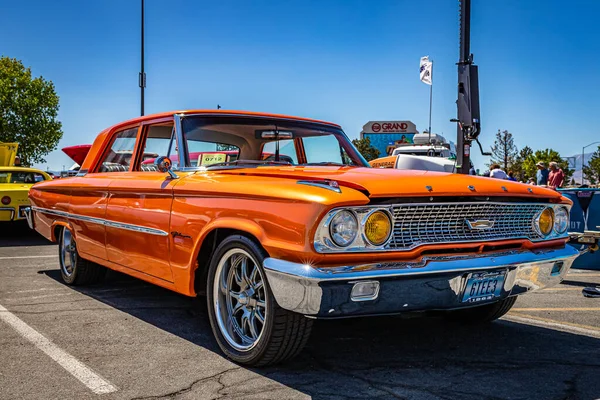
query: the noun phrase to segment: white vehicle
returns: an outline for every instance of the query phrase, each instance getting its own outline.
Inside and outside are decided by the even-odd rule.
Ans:
[[[431,171],[452,173],[456,172],[455,165],[455,160],[441,157],[434,157],[406,154],[399,154],[373,160],[369,164],[375,168],[391,168],[405,170],[414,170]]]
[[[399,144],[391,153],[392,156],[401,155],[407,155],[422,156],[447,158],[452,157],[456,157],[456,152],[452,143],[448,143],[443,136],[436,134],[431,134],[431,141],[428,133],[424,133],[420,134],[415,134],[413,138],[414,143],[406,144]]]

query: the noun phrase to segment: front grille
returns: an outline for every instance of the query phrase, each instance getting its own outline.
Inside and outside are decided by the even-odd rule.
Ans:
[[[437,204],[397,204],[392,206],[394,221],[394,230],[392,239],[387,247],[391,249],[404,249],[416,247],[424,244],[462,242],[469,242],[495,240],[523,238],[537,240],[542,238],[535,229],[533,223],[535,216],[547,206],[540,204],[490,203],[439,203]],[[493,227],[480,230],[470,228],[467,221],[475,222],[483,220],[493,222]]]

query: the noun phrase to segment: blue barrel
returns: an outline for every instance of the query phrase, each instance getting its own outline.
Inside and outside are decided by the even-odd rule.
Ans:
[[[600,230],[600,189],[590,188],[575,188],[573,189],[559,189],[559,192],[573,201],[573,206],[571,210],[569,232],[582,232],[585,230]],[[572,268],[592,270],[600,270],[600,251],[593,253],[587,253],[577,258],[574,263]],[[581,247],[577,244],[576,248]]]

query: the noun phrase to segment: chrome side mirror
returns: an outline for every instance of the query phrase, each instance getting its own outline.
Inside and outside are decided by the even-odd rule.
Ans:
[[[168,173],[171,178],[174,179],[180,178],[172,171],[172,164],[171,160],[167,157],[165,156],[161,156],[156,159],[154,163],[155,166],[158,171],[164,173]]]

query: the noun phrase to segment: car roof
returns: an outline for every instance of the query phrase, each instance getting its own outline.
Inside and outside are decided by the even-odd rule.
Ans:
[[[149,120],[168,117],[175,114],[192,115],[202,114],[213,115],[231,116],[250,117],[275,118],[280,119],[285,119],[299,121],[311,122],[329,125],[334,127],[341,128],[338,124],[320,120],[299,117],[280,114],[257,112],[238,110],[222,110],[224,109],[214,110],[201,109],[197,110],[183,110],[173,111],[151,114],[135,118],[119,123],[118,126],[133,124],[144,121]]]
[[[26,167],[12,166],[0,166],[0,172],[23,172],[36,173],[47,174],[46,172],[35,168]]]

